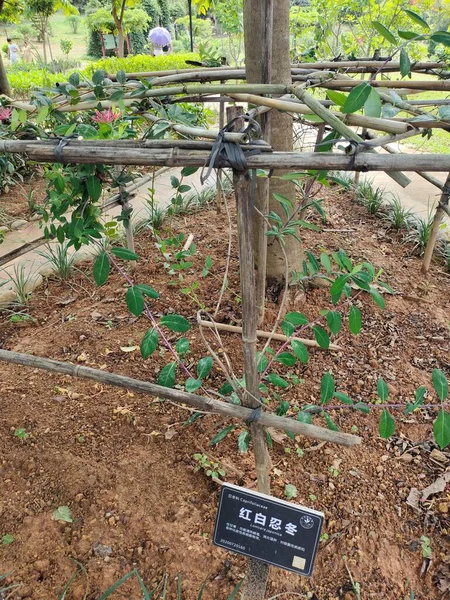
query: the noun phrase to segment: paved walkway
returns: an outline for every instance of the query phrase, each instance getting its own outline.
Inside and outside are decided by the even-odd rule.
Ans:
[[[46,258],[39,255],[39,251],[45,250],[47,242],[43,239],[40,246],[39,241],[42,237],[42,230],[36,221],[28,224],[25,228],[7,233],[3,242],[0,246],[0,259],[8,260],[8,255],[17,251],[25,244],[33,244],[32,248],[25,253],[7,262],[0,269],[0,306],[13,302],[17,297],[13,280],[19,273],[26,283],[26,291],[30,292],[43,283],[43,278],[51,275],[53,271]],[[159,208],[168,208],[175,193],[170,181],[171,176],[181,177],[181,169],[173,168],[166,168],[159,171],[154,181],[154,198]],[[135,225],[148,218],[149,189],[153,184],[152,179],[137,189],[131,203],[133,207],[132,224]],[[212,176],[203,187],[200,181],[200,170],[193,175],[183,178],[183,183],[190,185],[193,191],[198,191],[213,184],[215,180]],[[76,263],[91,257],[97,252],[95,248],[88,246],[76,251]],[[121,209],[117,206],[103,215],[105,223],[118,215]],[[58,242],[52,241],[50,246],[56,246]],[[70,255],[75,252],[69,250]]]

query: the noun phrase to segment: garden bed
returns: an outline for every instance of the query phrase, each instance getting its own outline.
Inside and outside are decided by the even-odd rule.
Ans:
[[[192,412],[156,399],[76,379],[2,364],[0,431],[0,536],[10,536],[0,549],[0,574],[11,572],[6,581],[21,584],[10,597],[43,600],[57,598],[73,574],[81,570],[66,595],[67,600],[93,599],[135,566],[150,589],[168,575],[168,600],[176,597],[175,576],[182,573],[184,599],[196,599],[203,581],[208,581],[203,600],[224,600],[245,572],[245,560],[210,545],[220,486],[209,479],[193,457],[197,452],[220,464],[228,482],[255,488],[255,474],[251,455],[238,453],[236,443],[239,427],[213,449],[209,444],[214,435],[227,424],[223,418],[207,416],[183,427]],[[439,600],[450,590],[449,492],[439,492],[416,511],[406,503],[411,488],[422,490],[449,468],[450,452],[438,453],[432,437],[432,422],[437,412],[424,409],[405,416],[401,410],[395,411],[397,431],[388,442],[378,437],[378,412],[366,415],[349,410],[332,411],[331,416],[343,431],[361,434],[362,446],[344,448],[299,437],[275,436],[272,452],[272,494],[283,498],[286,483],[296,487],[296,501],[325,512],[326,522],[313,578],[307,579],[275,569],[271,572],[268,597],[290,591],[315,600],[356,600],[349,574],[360,584],[362,597],[387,600]],[[450,278],[435,265],[426,280],[420,276],[420,262],[397,237],[344,194],[332,190],[324,204],[329,217],[322,234],[305,232],[305,245],[315,253],[343,248],[352,259],[372,261],[398,295],[386,297],[386,309],[382,311],[363,295],[359,298],[365,326],[357,338],[344,331],[338,336],[339,352],[312,351],[308,365],[293,366],[291,376],[305,381],[282,392],[294,406],[318,401],[321,375],[331,369],[340,389],[356,401],[371,402],[379,375],[388,382],[391,403],[412,401],[417,385],[431,386],[431,370],[439,367],[450,377]],[[153,381],[168,360],[163,350],[144,361],[137,348],[149,323],[131,316],[125,305],[123,280],[115,273],[101,289],[92,282],[90,265],[85,265],[85,275],[77,271],[69,284],[50,281],[30,298],[29,319],[11,322],[10,313],[2,313],[0,347],[35,354]],[[174,276],[168,275],[149,231],[138,238],[138,278],[158,290],[162,297],[154,303],[156,313],[177,312],[193,322],[200,303],[212,310],[221,286],[228,243],[224,216],[211,209],[172,220],[173,233],[193,234],[197,250],[192,271],[185,271],[184,287],[197,282],[196,297],[182,294]],[[238,261],[234,231],[230,274],[218,321],[240,325]],[[331,308],[328,289],[316,288],[291,294],[290,307],[314,318],[320,308]],[[233,334],[223,334],[224,345],[238,374],[242,365],[239,338]],[[193,365],[206,353],[195,327],[188,334]],[[136,580],[130,580],[115,593],[114,598],[140,598]],[[59,506],[68,506],[74,523],[62,523],[51,518]],[[214,367],[207,385],[214,390],[224,382],[220,372]],[[432,563],[424,562],[424,535],[430,540]],[[207,256],[211,257],[210,275],[200,276]],[[272,304],[267,309],[267,321],[273,321],[277,306]]]

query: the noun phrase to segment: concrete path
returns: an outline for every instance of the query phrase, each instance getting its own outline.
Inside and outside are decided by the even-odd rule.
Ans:
[[[30,292],[43,283],[43,278],[51,275],[53,271],[47,259],[41,256],[38,252],[46,249],[47,243],[43,238],[41,245],[42,231],[38,221],[33,221],[22,229],[7,233],[3,242],[0,246],[0,260],[4,259],[5,263],[0,269],[0,306],[4,306],[17,300],[16,286],[14,282],[18,275],[24,279],[26,292]],[[175,193],[170,180],[171,176],[181,177],[181,169],[173,168],[166,168],[159,171],[154,181],[154,198],[159,208],[168,208]],[[132,222],[133,226],[145,220],[148,216],[149,189],[153,184],[152,180],[137,188],[131,201],[133,207]],[[193,191],[199,191],[204,187],[208,187],[214,184],[216,179],[212,176],[203,187],[200,181],[200,170],[193,175],[183,178],[183,183],[190,185]],[[96,252],[96,247],[86,246],[75,253],[77,262],[93,257]],[[118,215],[122,209],[118,206],[103,214],[103,220],[107,222]],[[33,244],[30,249],[20,256],[8,261],[8,255],[20,250],[26,244]],[[58,243],[53,240],[49,245],[55,247]],[[74,253],[73,248],[68,254],[70,255]]]

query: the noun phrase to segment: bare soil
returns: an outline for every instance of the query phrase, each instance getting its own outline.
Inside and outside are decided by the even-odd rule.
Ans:
[[[219,486],[195,468],[194,453],[205,453],[224,467],[226,481],[255,488],[252,453],[238,454],[236,443],[239,427],[215,448],[208,446],[213,435],[228,423],[222,417],[207,416],[184,428],[191,411],[157,399],[65,376],[1,364],[0,459],[0,537],[11,533],[15,541],[0,547],[0,573],[11,573],[5,582],[22,584],[7,597],[34,600],[54,600],[81,564],[83,569],[66,594],[67,600],[93,599],[135,566],[149,587],[160,584],[165,573],[169,576],[168,599],[176,598],[175,576],[183,575],[183,599],[196,600],[203,581],[208,581],[204,599],[224,600],[245,572],[246,561],[211,545]],[[311,598],[317,600],[357,600],[349,577],[361,585],[361,599],[436,600],[450,597],[450,488],[433,496],[416,511],[405,502],[412,487],[422,490],[449,468],[450,453],[437,454],[431,431],[435,409],[424,409],[407,416],[393,408],[398,429],[389,442],[378,437],[378,409],[368,416],[349,409],[332,411],[330,415],[344,432],[356,431],[363,438],[361,447],[344,448],[300,437],[281,436],[272,449],[272,494],[282,498],[287,483],[297,486],[297,502],[324,511],[326,523],[313,577],[309,580],[275,568],[271,569],[268,597],[284,592],[283,598]],[[390,402],[401,405],[413,399],[417,385],[431,386],[431,369],[439,367],[450,377],[450,279],[436,263],[427,278],[420,276],[420,262],[401,241],[344,194],[331,191],[324,205],[330,218],[321,234],[306,232],[304,244],[314,252],[343,248],[353,260],[371,260],[398,294],[386,297],[386,308],[383,312],[363,293],[356,299],[364,315],[364,328],[357,338],[344,331],[338,336],[339,352],[312,351],[308,365],[291,368],[305,382],[282,392],[294,407],[318,401],[320,380],[325,370],[332,370],[339,389],[358,401],[370,402],[375,396],[378,376],[389,382]],[[101,289],[79,271],[68,284],[52,281],[32,296],[29,312],[36,322],[11,323],[5,313],[0,327],[0,347],[85,365],[152,381],[169,359],[166,351],[156,352],[145,362],[136,347],[150,324],[144,318],[134,319],[125,307],[123,280],[115,273]],[[174,232],[194,233],[197,250],[192,271],[185,273],[185,282],[199,281],[198,299],[212,310],[221,286],[227,249],[227,219],[212,209],[172,221]],[[142,257],[134,274],[140,283],[147,283],[161,292],[161,300],[151,302],[156,315],[176,311],[194,323],[198,305],[183,293],[164,268],[150,233],[140,236],[138,252]],[[240,325],[239,284],[235,229],[229,279],[219,318],[223,322]],[[321,308],[331,308],[328,289],[317,288],[291,294],[289,306],[316,318]],[[194,367],[206,352],[195,325],[187,335],[192,345],[187,367]],[[228,333],[222,340],[237,373],[241,371],[240,338]],[[136,582],[132,579],[115,592],[114,599],[141,598]],[[52,520],[52,512],[60,506],[69,506],[74,520],[71,524]],[[431,563],[423,558],[421,535],[429,537],[432,553]],[[214,390],[225,381],[216,367],[207,383]],[[212,257],[211,275],[200,277],[207,254]],[[30,435],[22,440],[13,434],[20,427]],[[273,321],[277,306],[270,304],[267,319]]]

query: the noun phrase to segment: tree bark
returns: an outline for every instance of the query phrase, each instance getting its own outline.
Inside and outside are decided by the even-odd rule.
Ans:
[[[124,40],[123,21],[123,17],[125,6],[126,0],[123,0],[121,7],[120,14],[118,14],[116,5],[115,6],[114,0],[113,1],[111,13],[118,32],[118,43],[117,54],[119,58],[124,58]]]
[[[1,54],[0,55],[0,94],[4,94],[8,96],[11,96],[11,90],[7,76],[4,63],[3,62]]]
[[[264,35],[265,3],[260,0],[244,0],[244,27],[247,83],[262,83],[264,70],[263,58],[265,54],[263,46]],[[289,0],[277,0],[274,8],[273,16],[272,59],[268,71],[271,83],[292,84],[289,48],[289,12],[290,4]],[[293,123],[290,114],[273,111],[265,133],[265,139],[269,140],[275,150],[292,151],[293,147]],[[286,270],[285,259],[278,242],[272,238],[268,244],[267,269],[267,278],[269,282],[274,280],[281,281],[284,277]],[[285,220],[285,216],[278,202],[273,199],[274,190],[295,202],[295,188],[291,182],[272,179],[270,189],[270,211],[274,211]],[[301,265],[302,255],[298,242],[291,235],[285,239],[285,249],[288,260],[289,271],[300,269]],[[263,201],[257,191],[256,206],[263,206]],[[258,232],[255,230],[255,243],[257,244]],[[275,175],[282,174],[276,170]]]

